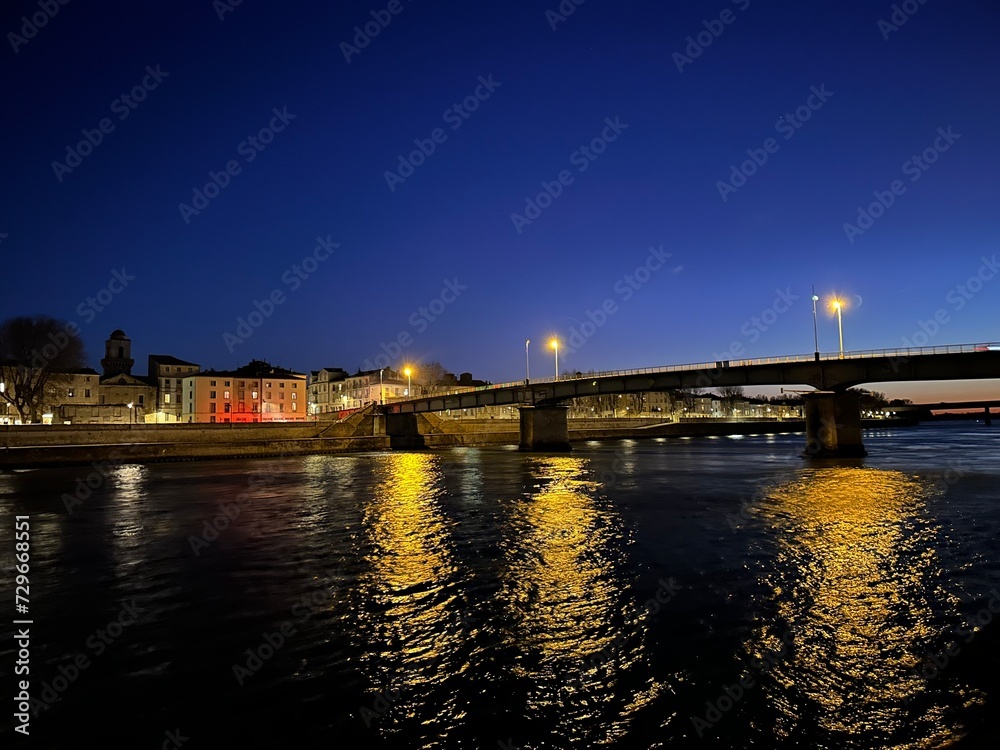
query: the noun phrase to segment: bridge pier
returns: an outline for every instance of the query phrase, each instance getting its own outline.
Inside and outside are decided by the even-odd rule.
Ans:
[[[564,405],[554,405],[550,406],[527,406],[519,407],[520,415],[520,438],[519,451],[571,451],[568,435],[567,415],[569,407]]]
[[[414,413],[404,413],[398,414],[388,413],[384,416],[385,422],[385,433],[389,438],[390,449],[413,449],[426,447],[424,436],[420,432],[418,422],[418,415]]]
[[[859,457],[868,455],[863,445],[861,426],[860,395],[846,392],[818,392],[804,394],[804,405],[807,441],[803,457],[825,458],[832,457]]]

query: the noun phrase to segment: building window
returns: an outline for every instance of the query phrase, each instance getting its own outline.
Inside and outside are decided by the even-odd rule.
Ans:
[[[224,412],[226,413],[230,413],[231,411],[231,404],[229,403],[225,403],[224,406]]]
[[[293,412],[297,411],[297,405],[296,403],[292,403],[292,410]],[[294,397],[294,394],[293,395]]]
[[[241,413],[245,413],[246,411],[245,402],[241,401],[240,401],[238,405],[238,412]]]
[[[164,368],[164,372],[170,372],[170,368],[169,366],[165,366]]]
[[[284,410],[284,404],[280,404],[279,407],[279,412],[283,412]]]
[[[209,398],[214,399],[216,398],[216,394],[217,392],[215,390],[211,390],[209,394]]]
[[[280,382],[279,384],[279,388],[285,388],[285,384],[284,382]]]
[[[227,387],[231,386],[231,381],[224,381],[224,385]]]
[[[239,390],[238,395],[238,397],[241,401],[245,399],[245,391],[243,390]]]
[[[265,385],[266,388],[270,388],[272,387],[272,383],[271,382],[267,382]]]
[[[164,394],[164,403],[166,404],[170,404],[171,394],[167,393],[168,394]]]
[[[210,386],[215,386],[217,385],[217,381],[213,380],[210,381]]]
[[[291,396],[291,397],[294,401],[297,397],[297,393],[292,393]]]
[[[253,413],[257,413],[258,411],[258,405],[257,403],[253,403],[252,406],[252,411]]]
[[[230,391],[226,390],[225,392],[224,390],[224,398],[226,399],[230,399]]]
[[[284,399],[284,393],[279,393],[279,399]]]
[[[216,422],[216,418],[215,416],[211,416],[209,421],[211,422],[209,423],[214,423]]]
[[[85,398],[90,398],[91,396],[91,389],[87,388],[89,389],[85,389]]]
[[[252,399],[256,400],[258,397],[259,392],[255,390],[253,390],[252,393]]]
[[[68,391],[68,397],[72,398],[73,396],[74,398],[74,390],[73,388],[69,388]]]
[[[265,394],[265,398],[269,400],[272,398],[272,395],[271,391],[267,391]]]
[[[292,384],[292,388],[297,388],[297,382],[293,382]]]
[[[138,397],[138,401],[139,405],[144,405],[144,395],[140,394]]]
[[[105,397],[102,393],[102,395],[100,395],[100,404],[104,404],[105,402]]]
[[[211,413],[215,413],[216,411],[216,404],[213,402],[209,404],[209,412]]]
[[[245,381],[239,381],[239,383],[238,384],[240,388],[244,388],[246,384]]]

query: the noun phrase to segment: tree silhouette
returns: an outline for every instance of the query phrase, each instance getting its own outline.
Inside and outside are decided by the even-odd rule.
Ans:
[[[727,416],[731,415],[736,401],[745,397],[744,387],[738,386],[723,386],[718,389],[718,395],[724,406],[725,410]]]
[[[48,390],[68,379],[68,372],[85,367],[86,359],[83,345],[78,337],[79,329],[76,325],[45,316],[24,316],[7,319],[0,326],[0,381],[3,385],[0,396],[15,408],[22,422],[37,422]]]

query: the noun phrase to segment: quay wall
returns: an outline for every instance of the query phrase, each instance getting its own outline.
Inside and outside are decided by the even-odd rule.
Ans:
[[[286,456],[362,451],[379,451],[414,445],[396,444],[370,416],[365,422],[297,425],[210,426],[204,425],[152,425],[80,426],[70,429],[60,426],[0,428],[0,470],[88,464],[96,462],[131,463]],[[600,440],[793,433],[805,432],[803,420],[740,422],[705,420],[623,426],[616,420],[571,420],[568,439],[572,442]],[[439,420],[434,431],[422,434],[419,447],[438,448],[518,444],[520,436],[517,420],[481,420],[475,432],[468,423],[457,425],[458,420]],[[864,420],[861,427],[872,428],[917,424],[916,420]],[[587,428],[573,422],[589,423]]]

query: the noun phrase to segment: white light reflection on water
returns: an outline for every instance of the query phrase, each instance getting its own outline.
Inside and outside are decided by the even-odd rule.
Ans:
[[[153,533],[152,528],[156,523],[156,518],[152,517],[147,506],[149,467],[145,465],[127,464],[107,469],[108,475],[104,481],[108,482],[111,488],[108,519],[111,527],[111,541],[116,567],[116,575],[120,580],[135,577],[135,569],[147,563],[151,547],[149,538]]]

